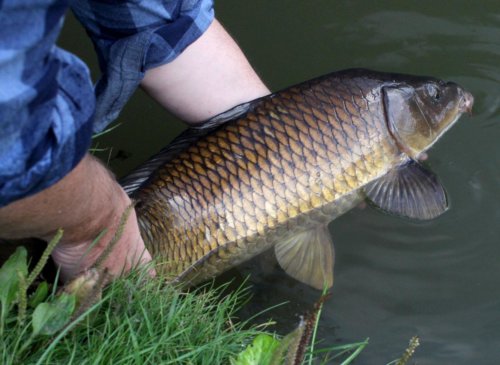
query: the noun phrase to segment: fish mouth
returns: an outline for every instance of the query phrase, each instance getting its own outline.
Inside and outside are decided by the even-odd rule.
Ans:
[[[466,91],[462,91],[462,97],[459,103],[459,109],[461,113],[468,113],[470,116],[472,113],[472,109],[474,101],[474,98],[471,93],[470,93]]]

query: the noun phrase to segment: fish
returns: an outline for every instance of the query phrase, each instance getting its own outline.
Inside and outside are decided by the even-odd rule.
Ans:
[[[420,159],[465,112],[471,112],[474,97],[457,84],[430,77],[381,72],[364,69],[347,69],[316,78],[237,106],[197,126],[189,128],[150,160],[121,180],[122,186],[135,202],[139,225],[146,247],[157,262],[157,272],[171,281],[191,286],[207,280],[273,247],[279,264],[289,276],[317,289],[333,286],[334,247],[327,226],[331,221],[366,200],[384,212],[422,221],[436,218],[448,209],[448,199],[444,188],[434,173],[422,165]]]

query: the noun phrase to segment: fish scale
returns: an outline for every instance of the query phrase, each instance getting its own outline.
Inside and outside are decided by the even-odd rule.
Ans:
[[[368,182],[388,171],[401,156],[388,131],[381,101],[371,102],[364,96],[378,87],[374,81],[357,78],[344,79],[335,75],[304,83],[261,99],[244,115],[222,125],[212,133],[201,137],[176,157],[164,164],[133,196],[141,203],[137,207],[141,231],[148,249],[160,262],[160,271],[167,276],[195,283],[215,275],[249,258],[294,234],[305,231],[319,223],[325,224],[346,211],[364,198],[358,190]]]

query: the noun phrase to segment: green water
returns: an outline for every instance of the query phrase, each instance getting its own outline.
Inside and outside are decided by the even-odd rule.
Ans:
[[[372,209],[355,209],[330,225],[336,249],[335,285],[332,296],[326,304],[319,333],[325,344],[346,343],[370,337],[370,344],[355,364],[384,364],[400,355],[413,335],[419,335],[422,340],[415,357],[417,364],[500,364],[500,344],[500,132],[500,2],[489,1],[259,1],[218,1],[216,7],[218,17],[240,44],[257,70],[273,91],[315,76],[343,68],[364,67],[387,71],[431,75],[461,84],[475,96],[474,115],[464,117],[430,152],[429,165],[447,188],[452,208],[440,218],[427,223],[416,223],[383,214]],[[99,143],[114,146],[113,152],[104,155],[118,174],[123,174],[165,145],[181,130],[182,126],[139,92],[120,116],[121,127]],[[285,300],[290,303],[270,313],[282,331],[293,328],[303,310],[311,308],[319,293],[289,278],[267,257],[260,257],[231,272],[231,276],[252,273],[254,297],[247,311],[253,313]],[[69,23],[61,44],[88,59],[91,49],[81,31]]]

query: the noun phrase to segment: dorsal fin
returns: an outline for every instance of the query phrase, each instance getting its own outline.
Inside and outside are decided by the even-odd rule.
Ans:
[[[119,182],[127,194],[130,196],[141,187],[158,168],[174,158],[194,142],[218,128],[222,125],[236,118],[243,116],[251,110],[260,98],[256,100],[241,104],[206,121],[199,125],[188,128],[178,136],[167,146],[144,163],[127,175],[119,180]]]

